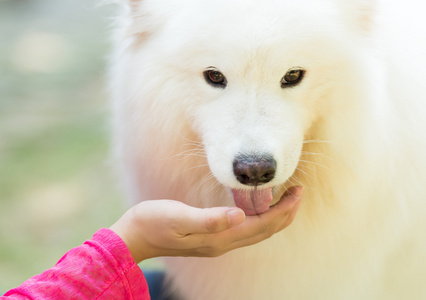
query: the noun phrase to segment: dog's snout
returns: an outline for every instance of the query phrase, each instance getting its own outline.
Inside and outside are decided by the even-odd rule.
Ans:
[[[234,174],[239,182],[246,185],[253,186],[264,184],[271,181],[274,178],[276,170],[276,162],[272,156],[268,154],[269,155],[243,155],[237,156],[233,163],[233,170]]]

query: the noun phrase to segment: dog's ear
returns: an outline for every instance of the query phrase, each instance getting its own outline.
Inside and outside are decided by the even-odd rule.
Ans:
[[[354,27],[356,30],[360,31],[365,34],[368,34],[374,28],[376,12],[377,8],[377,0],[335,0],[342,9],[343,9],[346,20],[350,22],[350,25]]]
[[[155,8],[152,5],[154,1],[150,0],[120,0],[127,8],[127,18],[128,22],[126,28],[126,35],[136,37],[139,42],[143,41],[147,38],[162,24],[164,20],[161,15],[157,15],[155,12]]]

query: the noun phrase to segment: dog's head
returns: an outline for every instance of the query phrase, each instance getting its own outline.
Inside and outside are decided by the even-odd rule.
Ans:
[[[163,0],[133,0],[128,11],[134,17],[127,27],[134,53],[133,59],[127,62],[132,71],[129,75],[137,86],[146,85],[147,94],[154,95],[150,102],[157,102],[168,115],[172,109],[183,120],[188,121],[203,143],[210,169],[218,181],[231,190],[236,204],[248,214],[258,214],[267,210],[285,192],[280,187],[288,181],[298,167],[306,139],[313,137],[319,139],[325,138],[311,134],[322,121],[337,113],[340,108],[350,106],[344,96],[353,82],[362,71],[356,69],[357,53],[351,48],[362,40],[353,36],[363,36],[369,25],[367,1],[345,1],[341,0],[269,1],[237,1],[221,0],[213,2],[194,0],[177,1]]]

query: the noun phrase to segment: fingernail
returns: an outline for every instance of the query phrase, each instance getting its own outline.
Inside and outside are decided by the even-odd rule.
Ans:
[[[227,216],[229,221],[230,227],[232,227],[240,224],[244,222],[245,218],[245,213],[240,209],[232,209],[228,211],[227,212]]]

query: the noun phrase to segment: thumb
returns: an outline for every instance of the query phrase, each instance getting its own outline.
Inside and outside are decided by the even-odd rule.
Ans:
[[[244,222],[245,218],[245,214],[241,209],[234,207],[215,207],[203,209],[193,208],[190,213],[185,219],[185,230],[190,234],[213,233],[220,232],[235,226]]]

